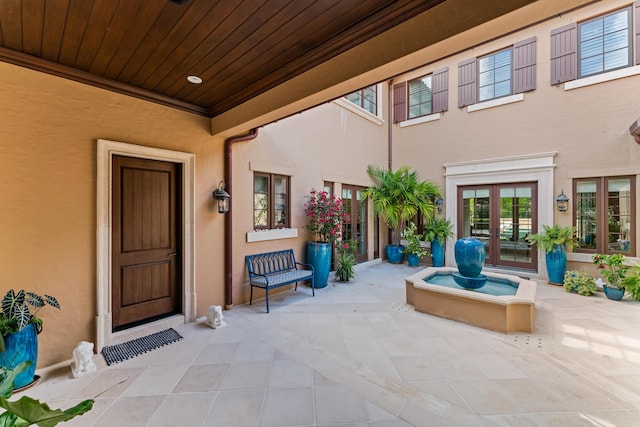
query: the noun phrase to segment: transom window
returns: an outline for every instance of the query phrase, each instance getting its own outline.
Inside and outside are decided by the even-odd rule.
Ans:
[[[632,62],[632,53],[631,8],[629,7],[579,24],[579,78],[630,66]]]
[[[578,179],[574,181],[575,219],[580,247],[575,251],[594,253],[621,253],[628,256],[634,256],[636,252],[634,239],[636,210],[635,203],[635,178],[630,176],[622,176],[620,177],[606,177]]]
[[[480,102],[502,97],[507,96],[512,94],[512,49],[510,48],[482,57],[478,59],[478,98]]]
[[[255,172],[254,177],[254,229],[264,229],[285,228],[289,228],[289,211],[290,207],[289,194],[289,177],[287,176]]]
[[[408,93],[409,97],[408,108],[408,119],[424,116],[431,114],[433,110],[432,105],[432,75],[428,75],[423,77],[413,80],[408,83]]]
[[[364,88],[352,93],[345,96],[347,100],[369,112],[374,115],[377,115],[377,85],[373,85],[368,87]]]

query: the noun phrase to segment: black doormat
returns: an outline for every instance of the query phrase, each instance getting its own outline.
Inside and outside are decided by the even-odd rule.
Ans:
[[[127,360],[150,351],[177,341],[181,340],[183,337],[173,329],[171,328],[143,337],[132,340],[124,343],[111,346],[107,346],[102,349],[102,353],[108,366],[122,361]]]

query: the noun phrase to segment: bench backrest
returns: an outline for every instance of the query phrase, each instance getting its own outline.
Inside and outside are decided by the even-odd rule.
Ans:
[[[251,255],[246,255],[245,258],[247,269],[250,275],[255,274],[259,274],[266,275],[297,269],[293,249],[287,249],[289,250],[284,250]]]

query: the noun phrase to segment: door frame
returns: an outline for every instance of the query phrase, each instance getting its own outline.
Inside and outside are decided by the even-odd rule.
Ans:
[[[96,351],[100,352],[102,347],[123,341],[120,337],[125,336],[129,339],[155,332],[163,321],[153,322],[125,331],[114,333],[112,329],[111,299],[112,293],[112,197],[113,155],[119,155],[178,163],[182,165],[182,222],[181,226],[182,240],[182,311],[183,315],[172,321],[182,323],[195,321],[196,311],[195,267],[195,154],[100,139],[97,142],[97,192],[96,196],[97,208],[96,286],[97,306],[96,331]]]
[[[449,217],[457,231],[458,225],[458,187],[472,185],[529,182],[538,182],[538,203],[537,210],[538,226],[545,225],[550,225],[554,223],[554,206],[555,202],[554,181],[554,158],[558,152],[545,152],[517,156],[469,161],[444,164],[446,193],[445,200],[445,217]],[[454,254],[455,239],[449,239],[446,244],[446,265],[455,267]],[[537,275],[546,278],[546,265],[544,253],[538,248]]]

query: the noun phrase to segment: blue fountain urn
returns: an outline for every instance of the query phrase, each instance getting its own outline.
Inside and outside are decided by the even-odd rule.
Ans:
[[[485,257],[485,251],[484,244],[479,239],[473,238],[461,238],[456,241],[454,249],[455,258],[460,274],[465,277],[477,277],[479,276],[484,265]]]

